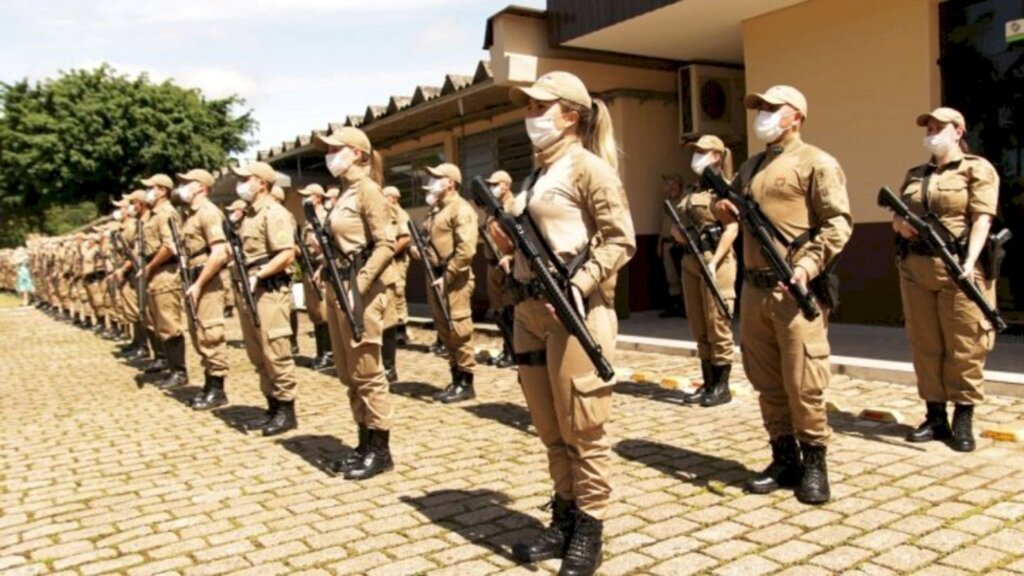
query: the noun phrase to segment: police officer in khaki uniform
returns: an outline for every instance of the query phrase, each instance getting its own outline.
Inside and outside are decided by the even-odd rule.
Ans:
[[[317,136],[318,145],[326,150],[326,166],[333,176],[342,180],[343,188],[326,222],[325,230],[339,259],[336,264],[351,312],[362,317],[348,317],[333,288],[327,291],[327,313],[336,371],[341,381],[347,388],[351,411],[358,428],[359,443],[350,456],[332,464],[332,470],[354,480],[366,479],[393,468],[389,442],[392,424],[393,408],[382,361],[382,339],[395,279],[390,265],[394,252],[395,233],[392,214],[380,188],[382,172],[381,158],[373,149],[367,135],[355,127],[345,127],[327,136]],[[352,323],[362,324],[363,335],[357,341],[352,331]]]
[[[171,222],[180,229],[180,216],[171,203],[171,192],[175,186],[169,175],[157,174],[141,182],[149,188],[146,192],[146,203],[150,205],[152,214],[142,227],[145,265],[143,269],[147,291],[146,313],[150,318],[166,357],[168,375],[156,385],[161,389],[171,389],[187,385],[186,347],[182,323],[183,307],[183,298],[181,282],[178,270],[179,256],[176,252],[171,229]]]
[[[233,167],[232,171],[240,180],[235,190],[240,198],[250,203],[240,227],[239,233],[244,253],[245,270],[241,272],[253,293],[261,325],[255,326],[249,312],[239,314],[247,353],[259,376],[261,391],[268,401],[268,417],[261,425],[263,436],[278,435],[297,427],[294,403],[298,385],[294,372],[294,363],[289,340],[292,332],[289,319],[293,307],[290,270],[295,258],[294,219],[290,212],[269,196],[277,175],[269,164],[254,161],[243,168]]]
[[[399,204],[400,192],[395,186],[387,186],[382,191],[390,209],[395,238],[395,254],[392,260],[392,268],[394,272],[395,280],[393,291],[389,298],[389,321],[384,330],[382,348],[382,358],[386,378],[390,384],[398,380],[396,361],[398,344],[405,345],[408,341],[406,331],[406,323],[408,319],[408,310],[405,292],[409,261],[408,250],[411,240],[408,225],[410,217]]]
[[[762,417],[771,442],[772,461],[766,470],[745,484],[746,491],[762,494],[784,487],[796,487],[796,498],[803,503],[820,504],[830,500],[825,451],[832,433],[826,417],[825,394],[830,378],[827,326],[828,306],[818,298],[822,313],[814,320],[807,320],[768,267],[751,234],[744,229],[744,264],[745,284],[740,305],[743,363],[746,374],[759,394]],[[791,86],[775,86],[763,93],[746,96],[745,107],[758,111],[753,127],[754,135],[768,147],[742,164],[735,187],[743,194],[751,196],[790,244],[775,246],[790,262],[795,273],[789,283],[805,285],[830,269],[853,232],[844,173],[836,159],[816,147],[803,142],[800,132],[809,112],[805,96]],[[717,215],[727,224],[735,221],[735,207],[724,199],[716,205]]]
[[[697,346],[703,374],[703,385],[693,394],[683,395],[684,403],[708,407],[729,403],[732,397],[729,386],[734,346],[730,319],[720,311],[702,274],[696,258],[703,258],[715,277],[715,282],[731,315],[734,307],[735,296],[736,260],[732,247],[739,231],[739,223],[731,222],[723,227],[712,212],[713,191],[694,186],[678,199],[677,211],[684,226],[695,230],[701,247],[687,246],[685,238],[673,225],[672,236],[685,249],[682,261],[682,284],[688,322]],[[719,137],[707,134],[688,147],[692,151],[691,168],[698,175],[710,166],[728,181],[734,179],[731,153]]]
[[[85,236],[82,254],[82,279],[88,312],[88,325],[95,333],[101,333],[104,327],[106,312],[104,306],[103,293],[104,289],[102,281],[106,274],[104,269],[103,256],[97,232],[91,232]]]
[[[192,409],[205,410],[228,404],[223,382],[228,372],[225,326],[224,301],[225,288],[221,272],[229,257],[223,226],[224,215],[207,197],[215,181],[211,173],[202,169],[194,169],[178,176],[181,184],[175,192],[188,214],[181,230],[181,241],[187,254],[179,255],[191,272],[192,285],[187,288],[185,297],[192,300],[196,313],[196,324],[189,327],[194,349],[200,356],[204,372],[204,386],[190,402]]]
[[[317,241],[310,222],[306,222],[302,227],[302,233],[300,239],[305,245],[314,269],[303,274],[304,297],[307,313],[314,328],[314,338],[316,349],[316,355],[310,367],[319,371],[334,366],[329,329],[327,322],[326,302],[317,295],[328,289],[324,283],[321,268],[324,262],[322,250]],[[313,183],[298,191],[304,198],[303,202],[312,204],[319,220],[323,224],[327,211],[323,204],[325,193],[322,185]]]
[[[298,326],[298,310],[293,301],[293,306],[289,318],[289,322],[291,330],[291,335],[289,339],[291,350],[293,357],[299,355],[300,351],[298,340],[299,329]],[[274,185],[271,189],[271,199],[284,207],[286,194],[283,188],[278,185]],[[292,219],[293,229],[297,229],[297,222],[293,214],[289,210],[288,213]],[[289,271],[289,276],[294,273],[294,265]]]
[[[506,368],[514,365],[513,341],[514,301],[508,284],[508,280],[512,258],[506,255],[494,254],[488,243],[484,241],[484,254],[488,263],[487,276],[487,293],[490,307],[495,316],[503,341],[503,347],[500,356],[493,360],[493,365],[499,368]],[[491,187],[491,192],[499,201],[505,210],[510,210],[514,196],[512,192],[512,178],[505,170],[497,170],[486,181]]]
[[[657,254],[661,259],[668,286],[668,300],[665,310],[660,313],[659,318],[683,317],[683,295],[681,266],[682,252],[673,232],[673,223],[670,217],[663,212]],[[684,181],[681,175],[674,173],[662,175],[664,192],[667,198],[674,204],[678,204],[684,187]]]
[[[585,253],[579,268],[570,274],[571,295],[584,315],[589,330],[606,355],[613,355],[617,330],[614,297],[617,274],[635,252],[636,240],[626,195],[617,171],[618,157],[610,116],[603,101],[592,99],[580,78],[565,72],[547,72],[530,87],[512,89],[513,102],[526,105],[526,130],[534,146],[537,170],[514,200],[512,214],[532,216],[541,238],[566,266]],[[533,541],[517,544],[512,551],[520,562],[535,562],[552,558],[563,558],[559,575],[573,576],[594,574],[601,561],[603,522],[610,500],[611,449],[603,427],[611,412],[613,382],[602,381],[580,345],[561,324],[535,286],[530,269],[521,254],[516,253],[513,274],[518,286],[515,312],[514,343],[520,383],[537,433],[547,450],[549,469],[554,485],[552,524]],[[489,228],[503,252],[508,243],[497,224]]]
[[[927,419],[906,438],[912,442],[947,440],[955,451],[968,452],[975,450],[972,422],[974,406],[984,400],[983,371],[986,358],[994,346],[995,331],[980,309],[963,294],[940,260],[924,243],[917,240],[917,232],[897,215],[892,226],[901,238],[898,264],[906,329],[911,345],[919,395],[926,403]],[[969,272],[990,304],[995,305],[995,278],[988,276],[979,259],[998,207],[999,176],[993,166],[982,157],[968,153],[964,136],[966,125],[963,115],[952,108],[940,108],[917,117],[917,125],[926,128],[925,147],[931,157],[928,163],[910,169],[900,190],[903,201],[918,215],[934,214],[949,242],[961,242],[966,239],[963,266]],[[947,403],[954,403],[952,430],[947,413]]]
[[[436,277],[448,304],[452,326],[447,325],[434,290],[428,286],[428,301],[439,337],[447,350],[451,374],[451,384],[433,397],[443,403],[452,403],[475,398],[474,375],[475,359],[471,341],[474,328],[471,313],[471,297],[475,284],[472,263],[478,244],[478,220],[476,209],[458,193],[462,180],[460,168],[447,162],[427,169],[431,177],[426,187],[428,203],[431,207],[424,225],[428,253],[424,262],[436,271]]]
[[[119,356],[128,360],[142,360],[150,355],[146,344],[151,341],[144,321],[140,314],[136,282],[138,270],[135,270],[134,261],[143,259],[137,252],[138,222],[143,216],[148,217],[148,207],[145,203],[145,190],[136,190],[124,196],[116,203],[124,213],[119,230],[124,249],[128,253],[122,255],[123,258],[114,272],[114,277],[119,286],[120,294],[124,309],[125,319],[133,328],[133,339],[122,351]],[[144,211],[140,212],[141,207]]]

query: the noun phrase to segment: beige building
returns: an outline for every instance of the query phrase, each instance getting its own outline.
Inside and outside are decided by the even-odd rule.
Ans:
[[[750,118],[740,104],[744,92],[783,82],[801,88],[811,103],[804,137],[838,157],[845,169],[857,228],[840,265],[843,299],[838,320],[863,323],[900,323],[900,313],[889,216],[874,203],[880,185],[898,187],[907,168],[925,161],[915,115],[944,103],[962,108],[971,126],[971,143],[1004,173],[1003,205],[1011,211],[1021,204],[1021,171],[1024,160],[1019,144],[995,137],[992,108],[1020,124],[1020,46],[996,43],[994,27],[1024,16],[1024,2],[1004,0],[949,2],[922,0],[549,0],[547,12],[510,7],[487,20],[484,45],[490,56],[470,76],[448,75],[436,86],[410,87],[409,93],[327,126],[326,131],[348,124],[365,130],[385,158],[387,182],[400,188],[414,216],[420,215],[422,166],[443,160],[460,163],[467,178],[503,167],[520,182],[531,170],[530,144],[522,124],[523,113],[508,102],[508,88],[529,83],[549,70],[567,70],[579,75],[594,93],[608,102],[623,156],[622,173],[638,233],[638,252],[620,281],[619,309],[622,314],[661,307],[666,293],[660,262],[654,255],[661,222],[661,175],[670,171],[690,175],[681,143],[702,133],[716,133],[730,143],[740,160],[759,147],[747,134]],[[298,184],[329,181],[322,155],[310,145],[311,132],[258,155]],[[973,53],[1009,81],[1019,79],[1001,100],[983,103],[955,87],[972,80],[973,68],[939,62]],[[1004,283],[1001,303],[1011,319],[1024,298],[1021,278]],[[412,271],[411,297],[423,292]]]

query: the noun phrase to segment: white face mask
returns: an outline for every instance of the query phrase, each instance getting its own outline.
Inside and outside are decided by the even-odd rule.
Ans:
[[[438,195],[444,191],[445,187],[445,183],[443,179],[433,178],[433,177],[429,179],[427,185],[423,187],[430,194],[434,195]]]
[[[425,197],[425,201],[428,206],[433,206],[436,202],[438,197],[438,193],[433,191],[429,191]]]
[[[175,192],[178,198],[182,203],[186,204],[190,204],[193,198],[193,187],[191,182],[183,185],[177,188]]]
[[[691,169],[698,175],[702,175],[705,169],[713,163],[714,159],[712,152],[697,152],[693,154],[691,161]]]
[[[121,210],[119,209],[115,209],[112,214],[113,219],[116,221],[120,221],[123,219],[123,215]]]
[[[129,217],[133,217],[133,218],[137,216],[137,211],[135,206],[131,204],[130,203],[127,207],[127,213]]]
[[[924,137],[923,144],[925,149],[931,154],[936,157],[945,157],[957,144],[957,136],[955,128],[953,124],[947,124],[942,130],[933,135]]]
[[[503,190],[502,186],[499,184],[491,187],[491,191],[494,197],[499,198],[503,195]]]
[[[145,197],[145,201],[148,205],[153,206],[156,202],[156,189],[151,188],[146,191]]]
[[[529,137],[535,148],[542,150],[546,149],[555,143],[561,138],[562,130],[556,129],[554,118],[546,115],[538,117],[525,119],[525,126]]]
[[[754,121],[753,128],[756,138],[761,141],[767,143],[775,142],[786,131],[780,126],[785,113],[782,108],[774,112],[762,111],[758,111]]]
[[[339,178],[351,167],[353,159],[353,153],[351,149],[346,147],[339,151],[325,156],[326,165],[329,171],[334,177]]]
[[[236,187],[236,193],[240,199],[248,203],[251,203],[253,198],[253,194],[249,181],[239,183]]]

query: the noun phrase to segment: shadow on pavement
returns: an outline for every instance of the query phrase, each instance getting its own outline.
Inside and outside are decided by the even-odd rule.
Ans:
[[[470,490],[443,490],[433,491],[417,497],[401,496],[402,501],[413,506],[436,525],[455,532],[471,543],[485,548],[509,560],[513,560],[511,548],[514,543],[531,538],[543,528],[540,522],[531,516],[511,509],[507,506],[511,499],[506,494],[486,489]]]
[[[656,384],[650,383],[641,383],[630,381],[619,381],[614,385],[613,392],[681,406],[688,406],[683,403],[682,394],[680,391],[666,389]],[[695,388],[687,392],[697,390]]]
[[[407,381],[399,381],[390,385],[390,392],[399,395],[429,403],[433,403],[433,396],[443,389],[425,382]]]
[[[489,419],[534,436],[536,434],[530,429],[531,423],[531,418],[527,409],[523,406],[508,402],[493,402],[466,406],[462,408],[478,417]]]
[[[751,476],[754,472],[749,470],[742,464],[736,461],[705,454],[653,441],[637,439],[621,440],[613,450],[623,458],[649,466],[666,475],[697,487],[709,488],[714,492],[711,482],[737,486]]]
[[[328,475],[333,475],[329,468],[331,462],[338,460],[350,453],[353,449],[344,445],[339,439],[329,435],[301,435],[279,440],[276,442],[289,451],[301,457],[308,463]]]
[[[834,431],[841,434],[866,440],[884,443],[920,451],[926,451],[923,447],[906,442],[903,438],[915,429],[911,426],[906,424],[892,423],[883,423],[865,420],[860,418],[855,414],[847,412],[828,413],[828,422]]]
[[[165,396],[172,398],[187,407],[191,407],[191,402],[202,389],[202,386],[190,386],[192,385],[166,391]]]
[[[256,429],[256,424],[266,418],[266,408],[253,406],[242,406],[235,405],[211,411],[213,415],[225,423],[227,426],[240,433],[248,435],[250,430]]]

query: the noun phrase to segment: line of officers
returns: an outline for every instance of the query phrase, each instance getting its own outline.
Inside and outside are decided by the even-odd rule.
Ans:
[[[801,503],[822,504],[831,499],[825,457],[831,434],[824,402],[829,379],[828,298],[815,293],[826,312],[813,319],[804,318],[787,288],[829,275],[853,231],[845,177],[837,160],[800,137],[809,112],[806,97],[792,86],[775,86],[744,101],[756,114],[752,132],[766,147],[732,173],[730,153],[720,139],[707,135],[695,143],[691,168],[699,174],[709,167],[757,203],[778,230],[777,246],[795,271],[789,282],[779,282],[745,228],[742,272],[745,280],[740,309],[744,371],[756,390],[771,449],[771,464],[744,484],[745,491],[762,494],[789,487]],[[456,166],[445,164],[430,169],[427,261],[437,276],[427,298],[451,367],[451,384],[437,396],[440,401],[473,397],[472,321],[468,302],[475,282],[470,266],[481,230],[486,236],[495,305],[533,422],[546,452],[553,488],[550,525],[533,539],[513,546],[513,556],[522,563],[563,558],[560,575],[594,574],[601,561],[603,522],[610,501],[611,450],[604,426],[611,413],[613,382],[601,381],[579,343],[568,335],[538,288],[527,263],[501,226],[490,219],[480,228],[476,211],[458,192],[463,180]],[[297,236],[295,219],[272,195],[276,175],[268,164],[254,163],[235,169],[241,206],[233,206],[228,217],[236,225],[245,268],[224,273],[230,250],[220,223],[224,216],[206,198],[214,179],[201,169],[178,175],[178,185],[162,174],[142,181],[149,189],[124,196],[120,232],[131,245],[133,218],[142,221],[143,257],[148,299],[144,315],[131,311],[132,256],[118,261],[113,276],[121,292],[120,324],[140,323],[135,333],[147,335],[154,351],[163,351],[170,372],[161,385],[172,387],[184,382],[182,291],[196,303],[197,321],[189,327],[207,379],[193,406],[200,409],[224,404],[224,285],[248,283],[256,308],[248,311],[237,287],[235,297],[247,349],[268,404],[263,433],[270,436],[295,427],[296,380],[289,341],[292,304],[289,269],[296,257],[296,237],[322,259],[323,252],[305,226]],[[346,386],[360,441],[352,454],[332,466],[348,478],[361,479],[393,467],[388,447],[393,411],[388,389],[389,359],[405,318],[402,289],[410,248],[396,191],[381,190],[381,162],[366,135],[355,127],[317,138],[330,172],[342,182],[336,199],[314,185],[302,190],[329,237],[349,305],[344,307],[319,268],[303,280],[318,284],[324,299],[308,305],[315,326],[324,326],[338,376]],[[507,173],[491,177],[492,191],[513,216],[532,218],[541,241],[565,264],[585,255],[566,284],[589,330],[611,361],[618,329],[613,304],[617,275],[635,253],[636,243],[627,197],[618,174],[618,155],[608,109],[571,73],[549,72],[528,87],[513,89],[510,98],[526,108],[526,130],[534,146],[536,170],[521,193],[511,194]],[[940,262],[914,242],[914,233],[897,217],[892,226],[913,248],[899,259],[902,294],[920,392],[929,415],[909,441],[950,440],[955,450],[973,450],[972,406],[981,401],[981,370],[994,338],[992,327],[946,275]],[[684,223],[698,229],[700,246],[689,246],[676,230],[670,237],[685,249],[678,274],[704,373],[703,387],[683,401],[708,407],[728,402],[733,343],[730,323],[716,307],[694,259],[704,258],[731,309],[738,266],[733,244],[740,232],[738,207],[700,187],[680,190],[678,178],[666,179]],[[973,272],[995,210],[999,178],[985,159],[965,153],[963,116],[942,107],[918,118],[931,161],[909,171],[900,195],[915,211],[935,213],[948,227],[969,237],[965,268]],[[79,275],[56,276],[56,306],[74,306],[69,287],[76,278],[101,278],[83,265]],[[173,191],[188,208],[182,231],[186,254],[174,252],[171,227],[180,218],[169,201]],[[180,263],[195,268],[193,285],[181,287],[174,267]],[[344,308],[362,315],[363,337],[356,338]],[[978,272],[978,281],[992,299],[995,283]],[[446,299],[452,323],[446,322],[436,293]],[[71,259],[54,249],[50,255],[66,267]],[[952,427],[945,412],[949,402],[955,405]]]

